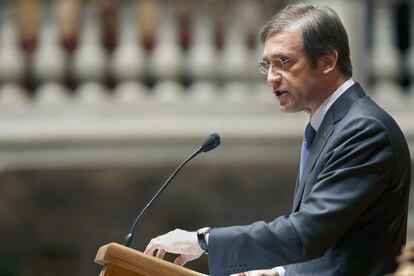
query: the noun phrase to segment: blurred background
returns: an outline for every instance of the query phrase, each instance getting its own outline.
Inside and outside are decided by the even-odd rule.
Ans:
[[[177,228],[195,230],[204,226],[221,226],[251,223],[256,220],[269,220],[290,211],[300,152],[301,136],[308,118],[302,114],[282,114],[275,99],[256,66],[261,57],[262,47],[257,35],[261,25],[279,10],[293,1],[257,0],[88,0],[0,0],[0,276],[97,275],[102,268],[93,261],[99,247],[110,242],[121,243],[135,217],[179,163],[197,148],[210,133],[217,132],[222,136],[222,146],[198,157],[182,171],[138,226],[133,247],[142,251],[150,238]],[[412,153],[414,149],[414,1],[313,0],[308,2],[329,6],[338,12],[349,34],[355,80],[360,82],[371,96],[393,115],[405,133]],[[207,273],[206,257],[188,264],[190,268]],[[414,240],[414,221],[410,212],[408,240]]]

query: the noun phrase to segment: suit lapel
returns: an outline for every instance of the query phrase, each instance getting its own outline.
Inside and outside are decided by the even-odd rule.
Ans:
[[[295,206],[297,205],[298,186],[299,188],[299,177],[300,171],[298,168],[298,171],[296,181],[294,193],[294,197],[293,201],[292,212],[296,211],[295,210]]]
[[[299,182],[299,176],[297,179],[293,204],[293,212],[297,211],[300,205],[306,184],[307,177],[312,170],[319,157],[322,150],[325,146],[329,138],[333,132],[335,123],[342,119],[348,111],[353,102],[359,98],[366,95],[358,83],[356,83],[347,90],[350,90],[341,95],[335,103],[330,107],[323,120],[317,132],[314,140],[309,152],[308,159]]]

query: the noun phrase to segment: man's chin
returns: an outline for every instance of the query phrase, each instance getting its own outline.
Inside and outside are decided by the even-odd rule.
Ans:
[[[280,111],[284,113],[294,113],[298,111],[293,110],[283,106],[280,106]]]

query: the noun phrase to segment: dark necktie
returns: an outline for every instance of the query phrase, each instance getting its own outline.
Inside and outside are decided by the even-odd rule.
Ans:
[[[304,137],[302,145],[301,153],[300,170],[300,179],[301,177],[308,157],[309,151],[316,133],[315,129],[312,127],[310,123],[308,123],[306,128],[305,130]]]

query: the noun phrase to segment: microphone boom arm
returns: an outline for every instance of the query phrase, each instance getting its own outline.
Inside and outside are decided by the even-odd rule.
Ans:
[[[187,159],[183,161],[179,167],[173,172],[167,180],[162,186],[152,199],[151,199],[140,213],[133,223],[131,227],[130,232],[125,236],[124,241],[124,245],[130,248],[133,241],[134,235],[134,231],[137,225],[140,220],[146,213],[150,207],[158,198],[162,192],[168,185],[175,176],[181,169],[186,164],[200,153],[203,152],[203,148],[201,145],[197,150],[190,155]]]

